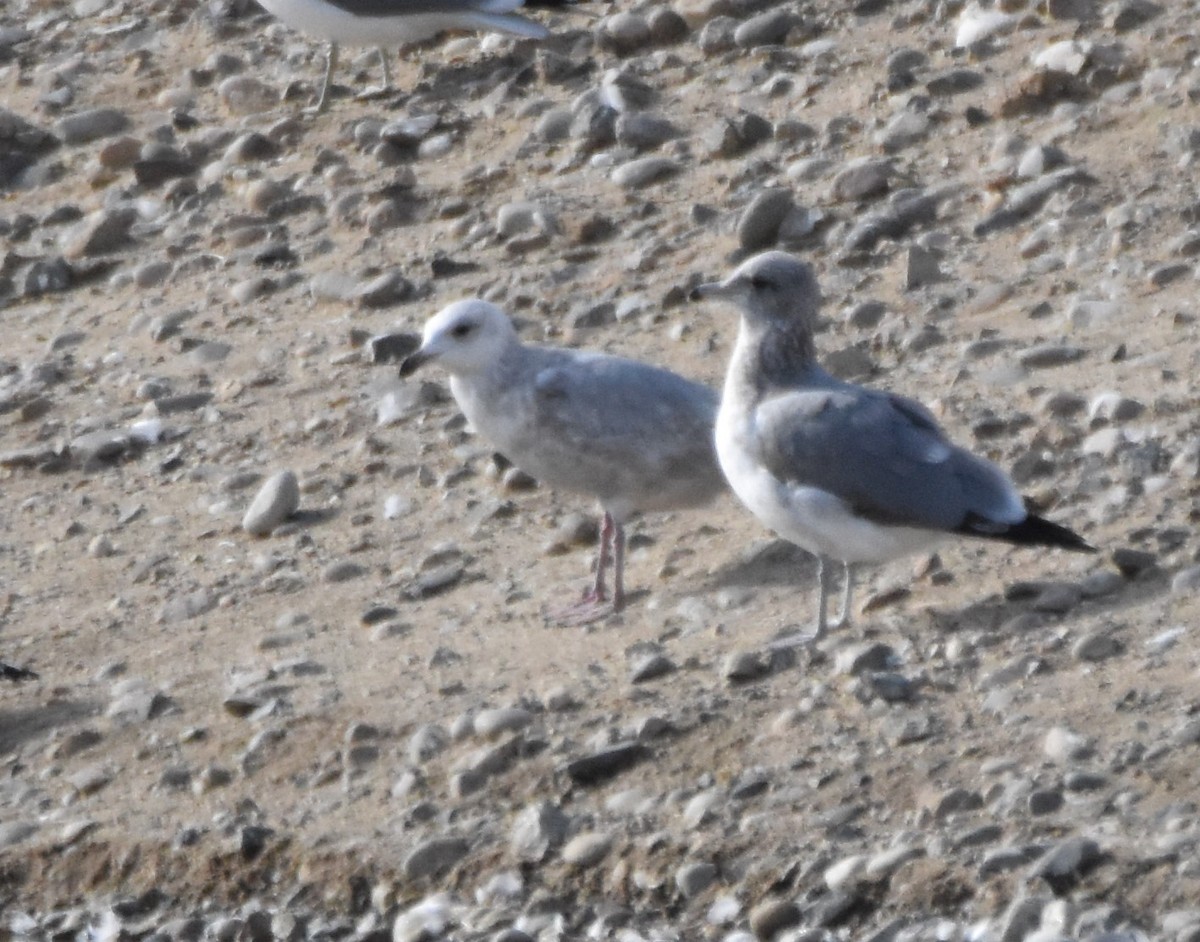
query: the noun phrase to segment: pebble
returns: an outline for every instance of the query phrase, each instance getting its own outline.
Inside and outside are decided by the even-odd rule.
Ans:
[[[243,516],[242,527],[245,532],[255,536],[266,536],[292,516],[299,509],[300,497],[299,484],[295,473],[289,470],[283,470],[275,473],[263,484]]]
[[[585,868],[593,866],[600,862],[608,853],[612,846],[613,841],[611,836],[605,833],[597,832],[584,832],[575,836],[562,847],[561,856],[565,862],[579,868]]]
[[[529,711],[521,708],[513,707],[482,710],[473,718],[473,728],[476,736],[487,738],[495,738],[509,732],[515,732],[525,728],[532,722],[533,716]]]
[[[780,9],[772,9],[749,18],[738,26],[733,33],[733,41],[739,47],[747,49],[759,46],[783,44],[795,24],[794,14],[790,10]]]
[[[124,111],[114,108],[102,107],[76,113],[59,119],[54,126],[55,134],[67,145],[78,145],[121,134],[130,128],[132,123],[128,115]]]
[[[766,900],[752,908],[749,915],[749,926],[755,937],[763,942],[769,942],[785,930],[801,924],[802,912],[791,900]]]
[[[680,866],[675,872],[675,886],[684,898],[691,900],[702,894],[716,882],[718,875],[718,868],[710,862],[692,862]]]
[[[541,801],[524,809],[516,818],[510,836],[510,846],[514,854],[519,860],[529,863],[537,863],[545,859],[549,852],[562,845],[570,825],[570,819],[558,806],[548,801]]]
[[[611,175],[612,182],[627,189],[636,189],[660,182],[676,175],[682,169],[678,161],[668,157],[651,156],[633,159],[616,168]]]
[[[469,844],[465,839],[457,837],[442,837],[426,840],[413,849],[403,860],[402,867],[405,877],[411,880],[434,879],[444,875],[459,863],[469,853]]]
[[[783,188],[771,188],[758,193],[750,202],[742,213],[737,226],[737,237],[741,248],[748,253],[758,252],[775,244],[782,224],[795,205],[791,190]]]

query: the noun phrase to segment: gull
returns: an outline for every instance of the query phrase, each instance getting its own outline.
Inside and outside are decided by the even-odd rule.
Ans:
[[[613,612],[624,607],[625,521],[636,511],[663,511],[705,505],[726,488],[715,454],[713,431],[718,401],[714,390],[659,367],[602,353],[522,344],[508,316],[497,306],[476,298],[450,303],[425,324],[421,346],[401,366],[400,375],[405,377],[432,361],[449,371],[452,395],[475,431],[519,468],[550,487],[596,497],[603,512],[596,579],[579,604],[561,613],[561,620],[581,625],[607,614],[606,568],[614,569]]]
[[[927,408],[912,399],[844,382],[827,373],[817,362],[813,333],[821,296],[812,266],[785,252],[771,251],[747,259],[723,282],[700,285],[693,294],[735,302],[741,310],[740,328],[728,369],[715,431],[721,468],[740,501],[775,533],[819,557],[819,591],[815,638],[821,638],[829,626],[826,608],[832,577],[829,560],[846,565],[842,611],[833,627],[849,622],[853,584],[851,564],[882,562],[927,549],[951,535],[992,539],[1020,545],[1044,545],[1082,552],[1096,551],[1072,530],[1030,512],[1009,478],[998,466],[951,443]]]
[[[385,46],[396,46],[428,39],[448,29],[500,31],[531,38],[545,38],[550,32],[539,23],[512,13],[524,0],[259,0],[260,5],[291,28],[330,42],[324,78],[315,111],[319,114],[326,109],[332,74],[337,65],[339,45],[372,46],[378,49],[383,69],[384,89],[391,87]]]

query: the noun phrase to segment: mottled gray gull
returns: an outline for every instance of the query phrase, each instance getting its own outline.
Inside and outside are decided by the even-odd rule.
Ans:
[[[929,548],[950,534],[1089,552],[1095,550],[1076,533],[1029,511],[1011,481],[998,466],[951,443],[924,405],[904,397],[843,382],[823,370],[817,361],[813,331],[821,295],[811,266],[789,254],[773,250],[745,260],[725,281],[698,286],[695,296],[734,301],[742,311],[739,330],[726,378],[716,429],[717,449],[722,469],[739,499],[772,531],[819,557],[818,639],[828,628],[826,609],[831,580],[829,559],[845,562],[846,574],[842,612],[834,626],[850,619],[853,563],[882,562]]]
[[[339,45],[372,46],[378,49],[382,65],[385,90],[390,84],[385,47],[403,45],[430,38],[445,30],[498,31],[533,38],[544,38],[550,32],[540,24],[511,12],[522,5],[523,0],[259,0],[260,5],[293,29],[327,40],[330,44],[325,74],[316,108],[318,114],[327,108],[330,81],[337,64]]]
[[[584,624],[606,613],[605,571],[611,563],[614,571],[613,610],[621,610],[625,600],[623,578],[626,519],[636,511],[661,511],[704,505],[726,488],[717,463],[713,432],[718,402],[715,391],[662,368],[602,353],[522,344],[508,316],[494,305],[475,298],[451,303],[425,323],[421,347],[402,364],[401,376],[408,376],[426,362],[437,362],[449,371],[452,395],[477,433],[522,470],[550,487],[595,496],[603,512],[595,582],[579,604],[563,613],[562,620]]]

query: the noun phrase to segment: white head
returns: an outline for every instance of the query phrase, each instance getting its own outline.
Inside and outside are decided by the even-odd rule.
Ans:
[[[744,261],[725,281],[699,285],[693,292],[693,297],[726,299],[737,304],[745,317],[754,322],[812,330],[822,297],[811,265],[782,251],[767,251]]]
[[[427,362],[437,361],[455,376],[485,371],[512,345],[518,342],[516,333],[507,315],[499,307],[480,299],[466,299],[449,304],[425,323],[421,347],[403,362],[400,369],[400,376],[408,376]]]

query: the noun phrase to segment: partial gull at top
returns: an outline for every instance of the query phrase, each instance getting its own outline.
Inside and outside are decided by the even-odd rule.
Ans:
[[[327,108],[330,80],[337,63],[339,45],[373,46],[379,49],[384,75],[384,88],[390,85],[385,48],[422,41],[447,30],[496,31],[532,38],[544,38],[550,33],[543,25],[512,12],[522,5],[522,0],[258,0],[261,6],[292,28],[330,42],[325,74],[316,108],[318,114]]]
[[[476,432],[518,467],[550,487],[594,496],[604,510],[595,583],[565,620],[583,623],[606,612],[605,568],[611,563],[614,570],[613,609],[624,605],[623,575],[626,519],[635,511],[662,511],[704,505],[726,488],[716,458],[713,436],[718,397],[710,388],[658,367],[601,353],[522,344],[505,312],[483,300],[471,299],[450,304],[426,323],[421,347],[401,365],[401,376],[407,376],[426,363],[437,362],[449,372],[452,395]]]
[[[695,295],[730,300],[742,310],[738,336],[728,370],[715,432],[720,463],[736,495],[759,519],[779,535],[817,555],[821,563],[816,633],[819,638],[827,628],[826,604],[831,580],[827,559],[846,563],[845,595],[839,623],[849,618],[852,587],[850,564],[881,562],[926,549],[948,536],[959,535],[1093,552],[1093,548],[1069,529],[1030,513],[1009,478],[998,466],[951,443],[926,408],[912,399],[840,381],[821,368],[816,359],[814,326],[821,299],[815,275],[808,263],[774,250],[748,259],[723,282],[701,285]]]

